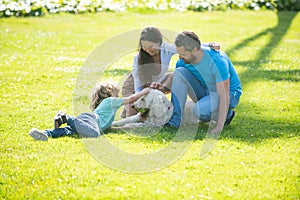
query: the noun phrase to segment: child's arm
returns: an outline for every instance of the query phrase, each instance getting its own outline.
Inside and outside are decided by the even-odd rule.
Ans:
[[[134,102],[144,95],[148,94],[150,92],[150,88],[144,88],[143,90],[139,92],[129,96],[130,97],[127,97],[123,98],[123,105],[126,104],[130,104]]]

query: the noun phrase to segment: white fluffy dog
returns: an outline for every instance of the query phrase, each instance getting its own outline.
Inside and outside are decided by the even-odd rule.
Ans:
[[[158,127],[162,126],[169,121],[172,115],[173,111],[173,105],[168,99],[160,90],[152,89],[148,94],[143,96],[139,99],[132,105],[139,113],[133,116],[125,118],[121,120],[113,122],[112,127],[129,127],[127,128],[134,127]]]

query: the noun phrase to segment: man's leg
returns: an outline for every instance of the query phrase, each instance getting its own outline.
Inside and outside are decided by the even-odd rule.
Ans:
[[[196,117],[200,120],[204,122],[207,122],[212,120],[217,121],[218,117],[219,99],[219,95],[215,92],[210,92],[210,94],[204,97],[197,102],[193,109],[193,112]],[[237,105],[239,101],[234,95],[235,94],[230,93],[230,100],[229,107],[226,119],[225,125],[229,125],[235,114],[233,110]]]
[[[210,92],[209,95],[207,95],[199,100],[195,105],[193,109],[193,113],[200,121],[204,122],[208,122],[212,120],[217,121],[218,113],[219,101],[219,97],[217,93],[215,92]]]
[[[225,125],[229,125],[234,117],[235,115],[235,111],[233,110],[237,105],[239,102],[239,98],[238,98],[233,94],[235,93],[230,93],[230,100],[228,112],[225,123]]]
[[[194,100],[192,101],[196,101],[206,95],[206,93],[205,89],[201,84],[190,71],[185,68],[181,67],[180,67],[175,70],[175,71],[173,75],[171,100],[173,104],[174,108],[173,114],[170,120],[167,124],[174,127],[179,128],[181,121],[184,108],[186,101],[187,96],[189,93],[189,96]]]

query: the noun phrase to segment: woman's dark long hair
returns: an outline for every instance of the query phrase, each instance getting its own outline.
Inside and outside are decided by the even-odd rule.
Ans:
[[[158,28],[152,27],[146,27],[141,33],[139,43],[138,70],[138,74],[141,82],[143,86],[148,86],[152,81],[153,70],[155,65],[160,65],[160,63],[154,63],[153,57],[146,52],[143,48],[141,42],[143,40],[152,42],[157,43],[162,44],[162,35]]]

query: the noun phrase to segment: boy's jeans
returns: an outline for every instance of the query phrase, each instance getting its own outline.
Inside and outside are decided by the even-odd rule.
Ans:
[[[50,130],[45,130],[45,133],[49,136],[53,138],[56,138],[68,135],[76,134],[76,132],[77,134],[75,125],[74,120],[74,118],[70,117],[69,116],[67,123],[68,126],[64,127],[65,128],[61,128]]]

